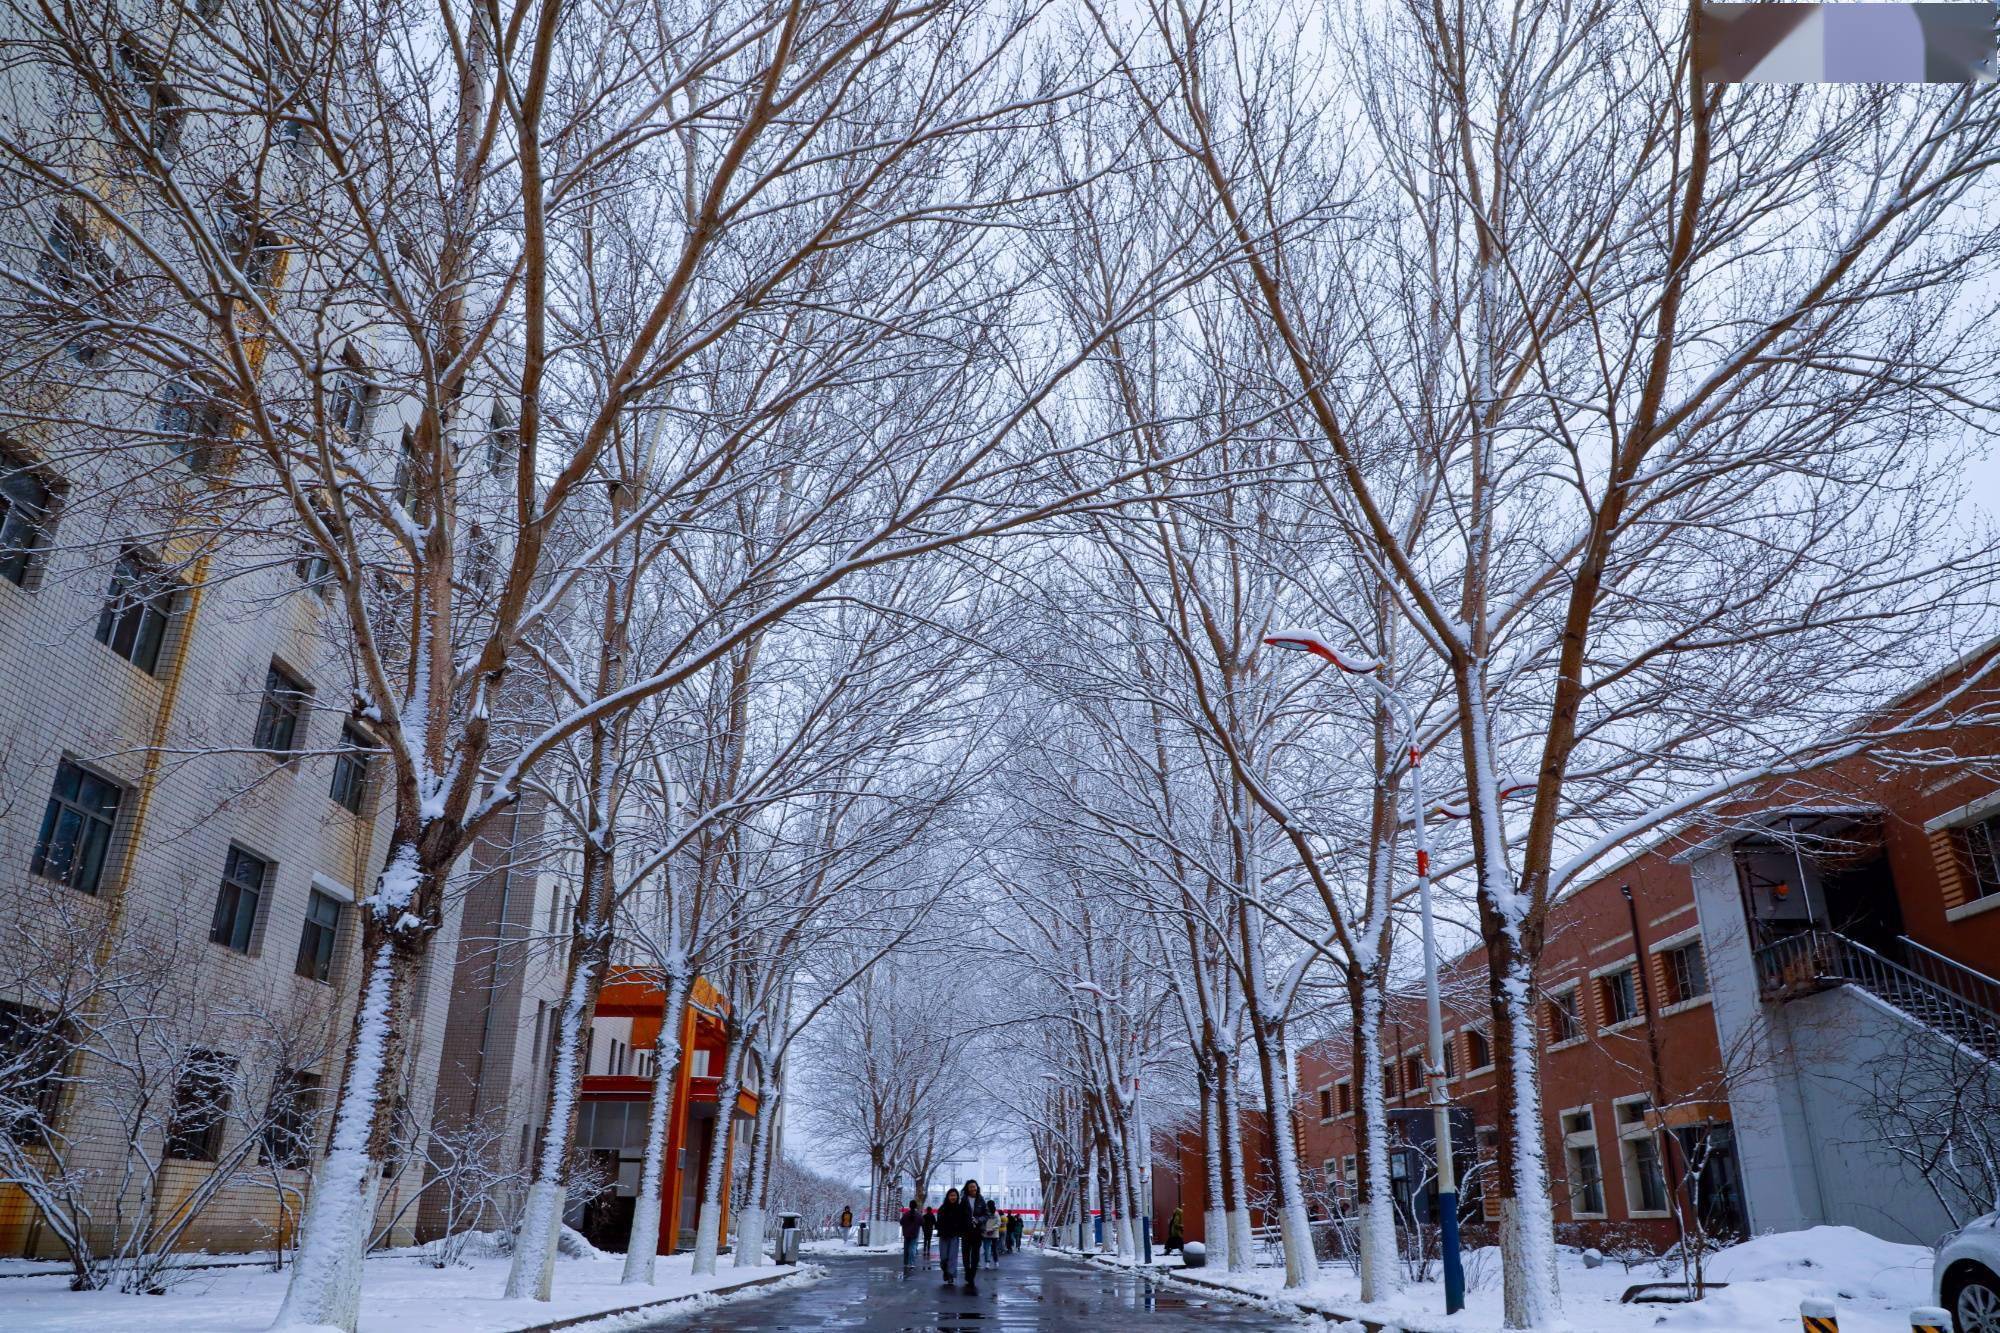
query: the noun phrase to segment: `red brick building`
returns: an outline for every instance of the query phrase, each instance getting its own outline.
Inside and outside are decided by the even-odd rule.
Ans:
[[[1546,1144],[1559,1229],[1573,1242],[1667,1244],[1676,1236],[1667,1184],[1695,1166],[1693,1198],[1716,1230],[1763,1231],[1842,1221],[1899,1240],[1931,1240],[1943,1223],[1925,1185],[1869,1141],[1868,1063],[1941,1037],[1992,1062],[2000,1054],[2000,821],[2000,653],[1993,644],[1886,706],[1867,723],[1922,726],[1894,755],[1850,757],[1810,776],[1761,785],[1703,822],[1635,853],[1568,893],[1554,906],[1538,986]],[[1461,1205],[1475,1228],[1497,1136],[1483,949],[1450,961],[1445,976],[1448,1089],[1472,1121],[1473,1160],[1461,1163]],[[1311,1046],[1298,1061],[1300,1154],[1336,1206],[1351,1195],[1355,1175],[1355,1081],[1343,1039]],[[1420,996],[1393,998],[1383,1040],[1398,1211],[1429,1215],[1421,1198],[1430,1132],[1422,1082],[1425,1028]]]

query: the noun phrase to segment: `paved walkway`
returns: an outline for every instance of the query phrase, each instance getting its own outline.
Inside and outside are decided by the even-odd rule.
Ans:
[[[745,1333],[766,1330],[867,1330],[873,1333],[1187,1333],[1202,1330],[1271,1330],[1285,1323],[1279,1316],[1189,1294],[1096,1266],[1046,1257],[1030,1250],[1010,1256],[993,1269],[981,1267],[977,1295],[968,1295],[961,1285],[945,1286],[934,1263],[905,1275],[898,1256],[813,1256],[830,1271],[826,1279],[794,1292],[746,1300],[711,1312],[658,1323],[658,1332]]]

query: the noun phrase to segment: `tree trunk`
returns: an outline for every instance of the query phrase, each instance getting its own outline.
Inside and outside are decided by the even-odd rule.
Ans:
[[[1230,1273],[1247,1273],[1254,1268],[1253,1241],[1247,1203],[1248,1190],[1237,1093],[1235,1057],[1233,1053],[1224,1055],[1223,1074],[1219,1082],[1219,1104],[1222,1114],[1223,1139],[1229,1156],[1224,1180],[1226,1219],[1226,1265]]]
[[[1356,1132],[1359,1217],[1358,1247],[1361,1301],[1382,1301],[1401,1288],[1394,1209],[1388,1164],[1388,1130],[1381,1048],[1382,993],[1372,978],[1355,971],[1350,974],[1349,997],[1352,1008],[1355,1091],[1359,1099]]]
[[[762,1265],[765,1221],[762,1196],[766,1181],[765,1156],[776,1106],[768,1079],[760,1079],[757,1114],[753,1122],[750,1149],[750,1162],[736,1228],[738,1242],[734,1250],[734,1267],[753,1268]]]
[[[1498,1154],[1504,1318],[1507,1328],[1529,1329],[1551,1324],[1559,1315],[1561,1307],[1538,1074],[1531,962],[1512,945],[1511,932],[1501,931],[1488,945],[1500,1127]]]
[[[611,939],[606,888],[611,869],[611,848],[587,837],[584,844],[583,875],[579,912],[572,929],[563,1004],[560,1010],[556,1056],[550,1074],[548,1100],[534,1178],[527,1197],[511,1260],[505,1290],[506,1299],[550,1300],[556,1255],[566,1197],[566,1174],[579,1114],[581,1085],[588,1048],[585,1039],[609,966]]]
[[[717,1271],[719,1249],[722,1242],[721,1226],[722,1196],[727,1184],[726,1166],[736,1097],[740,1082],[739,1060],[742,1042],[739,1026],[732,1020],[729,1025],[729,1035],[718,1093],[717,1112],[708,1168],[704,1178],[691,1271],[695,1274],[713,1274]]]
[[[1285,1082],[1277,1043],[1261,1021],[1253,1020],[1252,1026],[1259,1055],[1259,1065],[1269,1117],[1279,1208],[1279,1226],[1286,1271],[1285,1287],[1296,1288],[1310,1284],[1317,1277],[1317,1261],[1312,1244],[1310,1223],[1299,1166],[1296,1137],[1291,1119],[1292,1109],[1285,1091]]]
[[[1205,1189],[1204,1240],[1206,1249],[1214,1256],[1226,1258],[1228,1245],[1227,1212],[1224,1203],[1224,1138],[1220,1130],[1212,1051],[1201,1055],[1201,1068],[1198,1076],[1204,1149]]]
[[[434,896],[426,888],[436,884],[445,866],[427,864],[414,840],[401,836],[391,847],[374,897],[362,905],[361,992],[352,1021],[342,1087],[327,1153],[315,1174],[286,1293],[273,1328],[329,1327],[353,1333],[358,1323],[363,1258],[371,1235],[384,1158],[394,1131],[396,1088],[404,1055],[408,1004],[433,932],[410,922],[422,920],[415,910]]]
[[[655,1074],[642,1172],[621,1283],[651,1283],[654,1279],[658,1246],[665,1154],[681,1053],[680,1036],[692,977],[683,971],[668,975],[661,1030],[655,1042]]]

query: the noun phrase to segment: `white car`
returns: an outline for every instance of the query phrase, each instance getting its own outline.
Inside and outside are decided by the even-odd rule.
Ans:
[[[1953,1315],[1957,1333],[2000,1333],[2000,1210],[1983,1216],[1941,1239],[1934,1260],[1934,1282],[1937,1303]]]

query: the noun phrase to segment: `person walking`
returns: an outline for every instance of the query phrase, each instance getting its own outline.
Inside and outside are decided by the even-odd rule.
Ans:
[[[937,1210],[937,1225],[940,1242],[941,1265],[944,1281],[948,1285],[955,1281],[958,1260],[969,1223],[967,1206],[956,1187],[947,1190],[944,1200]]]
[[[922,1220],[923,1256],[927,1267],[932,1256],[932,1243],[937,1224],[936,1212],[935,1208],[926,1206]]]
[[[1170,1218],[1167,1226],[1164,1253],[1184,1252],[1184,1225],[1182,1208],[1177,1205]]]
[[[903,1242],[903,1265],[906,1273],[916,1266],[919,1240],[922,1229],[922,1217],[917,1200],[911,1199],[898,1219]]]
[[[842,1238],[844,1242],[850,1240],[850,1232],[853,1222],[853,1216],[851,1207],[843,1207],[839,1220],[839,1225],[842,1232]]]
[[[989,1223],[995,1223],[996,1215],[994,1204],[982,1195],[977,1179],[968,1179],[962,1191],[962,1202],[965,1212],[965,1242],[963,1248],[966,1275],[965,1290],[976,1293],[976,1274]]]
[[[1007,1226],[1007,1248],[1010,1253],[1020,1250],[1025,1224],[1022,1213],[1016,1212],[1009,1215]]]

